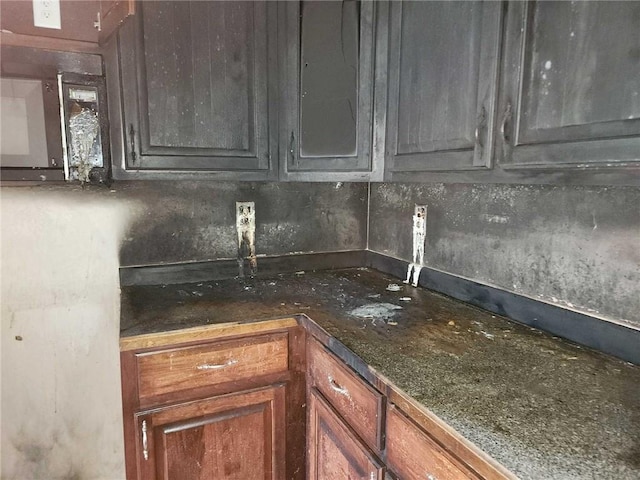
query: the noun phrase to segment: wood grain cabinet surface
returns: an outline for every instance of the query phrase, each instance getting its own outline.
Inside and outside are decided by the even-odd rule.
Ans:
[[[384,469],[380,462],[363,446],[357,438],[339,418],[329,405],[315,389],[311,389],[309,395],[308,458],[308,480],[335,480],[339,479],[362,480],[383,480]]]
[[[209,178],[235,180],[344,181],[397,181],[533,183],[640,184],[640,65],[638,61],[640,18],[638,2],[525,2],[373,1],[323,2],[307,0],[297,2],[169,1],[138,2],[134,19],[121,27],[116,55],[109,46],[105,54],[109,85],[115,179]],[[121,19],[129,2],[101,1],[106,17]]]
[[[530,169],[562,169],[624,166],[631,164],[640,165],[640,2],[555,2],[509,2],[506,26],[497,138],[497,156],[502,168],[515,170]]]
[[[238,173],[235,178],[266,179],[274,172],[277,148],[276,129],[277,113],[273,104],[277,76],[275,56],[276,2],[215,2],[179,2],[155,1],[138,3],[135,19],[121,28],[119,51],[122,82],[123,118],[126,169],[137,171],[154,170],[180,172],[198,171],[219,172],[245,172],[245,178]]]
[[[490,167],[493,144],[493,130],[497,85],[500,33],[502,10],[500,3],[491,1],[459,2],[435,1],[390,2],[389,18],[388,105],[385,168],[388,174],[397,171],[464,170]]]
[[[215,329],[207,338],[202,328],[192,329],[192,337],[187,330],[124,340],[121,358],[126,466],[128,480],[174,479],[185,480],[303,479],[320,480],[350,479],[381,480],[385,478],[443,480],[480,479],[503,480],[514,477],[472,446],[439,419],[426,411],[343,347],[337,351],[331,347],[331,338],[307,318],[296,320],[292,318],[284,321],[245,324]]]
[[[421,480],[464,480],[484,478],[494,480],[513,478],[510,474],[481,453],[435,416],[417,405],[413,400],[377,374],[349,351],[339,347],[340,357],[330,346],[334,341],[320,332],[318,337],[307,335],[307,389],[308,407],[307,444],[308,478],[312,480],[342,478]]]
[[[279,480],[285,477],[285,393],[282,384],[252,391],[215,397],[136,414],[135,419],[138,433],[136,441],[137,461],[140,480],[154,479],[163,480],[245,480],[249,479]]]
[[[397,407],[390,405],[387,416],[387,462],[390,468],[404,479],[453,480],[466,480],[479,478],[456,460],[431,438],[427,433],[423,431],[401,412]]]
[[[304,473],[298,465],[304,465],[304,337],[304,330],[293,321],[274,321],[271,331],[258,324],[222,329],[206,337],[200,328],[193,329],[192,335],[173,332],[151,336],[136,345],[126,344],[121,355],[126,471],[128,480],[203,480],[207,479],[236,480],[258,479],[265,480],[302,480]],[[287,455],[297,456],[295,462],[287,459]],[[174,337],[178,343],[171,343]]]
[[[372,157],[372,125],[374,85],[375,19],[376,2],[370,0],[338,2],[306,1],[296,2],[279,2],[279,52],[281,80],[280,117],[280,178],[292,180],[350,180],[361,181],[370,179],[374,167]]]
[[[142,404],[152,398],[173,392],[186,391],[196,388],[246,380],[259,375],[267,375],[286,372],[288,368],[288,337],[286,333],[281,333],[240,339],[165,349],[157,351],[145,352],[136,354],[138,378],[138,395]]]
[[[382,434],[383,398],[381,394],[350,372],[346,366],[330,353],[318,342],[310,339],[308,346],[307,355],[307,366],[308,384],[319,391],[339,414],[348,421],[350,425],[366,443],[371,448],[379,452],[382,448]]]

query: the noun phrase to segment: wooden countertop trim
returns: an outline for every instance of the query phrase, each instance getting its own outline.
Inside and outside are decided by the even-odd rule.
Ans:
[[[184,343],[189,343],[242,335],[295,327],[299,324],[295,317],[287,317],[279,319],[251,322],[233,322],[196,327],[127,337],[120,338],[120,352],[151,348]]]

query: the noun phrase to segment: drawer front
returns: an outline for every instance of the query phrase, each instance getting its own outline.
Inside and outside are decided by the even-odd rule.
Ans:
[[[335,414],[333,410],[314,389],[310,389],[308,434],[307,438],[308,446],[308,480],[353,479],[383,480],[384,469],[380,463]]]
[[[286,333],[196,345],[144,353],[137,355],[138,382],[138,395],[141,400],[169,393],[241,380],[259,376],[288,371],[288,337]]]
[[[397,408],[390,405],[387,414],[386,444],[387,452],[387,464],[389,468],[398,474],[400,478],[409,479],[444,480],[450,480],[477,479],[478,477],[448,454],[445,450],[414,424]]]
[[[313,340],[309,342],[308,359],[309,384],[319,390],[328,401],[370,447],[377,451],[381,450],[382,395],[353,374],[341,362],[328,352],[317,341]]]

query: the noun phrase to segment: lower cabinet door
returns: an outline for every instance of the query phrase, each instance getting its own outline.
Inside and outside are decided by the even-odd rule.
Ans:
[[[136,438],[139,479],[144,480],[152,479],[165,480],[247,480],[252,479],[279,480],[285,477],[285,387],[279,385],[235,394],[225,395],[162,408],[136,415],[137,430]]]
[[[322,397],[317,390],[312,389],[309,399],[309,418],[307,435],[308,457],[308,480],[335,480],[339,479],[360,480],[384,480],[384,469],[372,454],[339,418],[333,409]]]

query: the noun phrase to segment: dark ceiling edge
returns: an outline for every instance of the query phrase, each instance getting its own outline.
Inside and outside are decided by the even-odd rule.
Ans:
[[[432,269],[428,267],[423,267],[420,275],[419,286],[429,289],[537,329],[542,330],[583,346],[612,355],[628,362],[640,365],[640,330],[597,318],[500,289]],[[367,251],[366,266],[404,280],[409,263],[405,261],[372,251]]]

